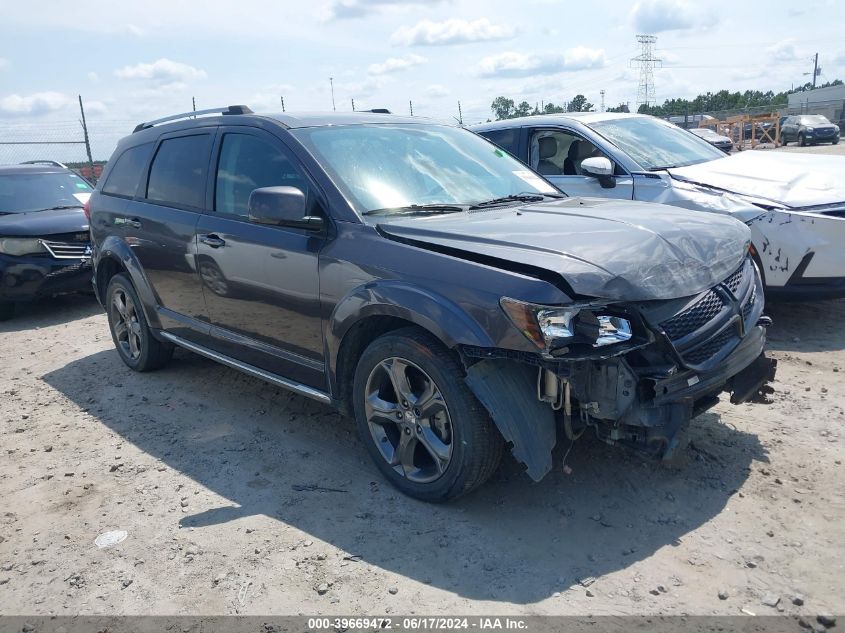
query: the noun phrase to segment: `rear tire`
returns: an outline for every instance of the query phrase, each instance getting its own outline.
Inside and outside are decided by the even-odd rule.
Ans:
[[[155,339],[147,323],[140,301],[128,276],[122,273],[111,278],[106,291],[106,304],[109,326],[115,346],[123,362],[132,369],[139,372],[149,371],[162,367],[172,358],[174,346]]]
[[[417,328],[405,328],[385,335],[372,342],[362,354],[355,372],[353,390],[353,408],[359,434],[376,466],[393,485],[407,495],[429,502],[444,502],[468,493],[483,484],[495,471],[501,458],[504,442],[488,414],[465,383],[463,367],[455,355],[430,334]]]

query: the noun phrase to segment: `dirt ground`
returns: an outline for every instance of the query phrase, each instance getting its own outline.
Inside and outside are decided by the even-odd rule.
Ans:
[[[324,407],[181,350],[163,371],[136,375],[123,366],[112,346],[104,316],[91,298],[70,297],[29,306],[17,319],[0,324],[0,500],[0,612],[7,614],[586,614],[757,614],[845,612],[845,512],[842,428],[845,421],[845,301],[769,307],[774,320],[769,347],[781,364],[773,404],[732,406],[724,402],[696,420],[686,464],[671,470],[587,439],[576,443],[566,461],[573,473],[564,475],[562,459],[568,443],[557,448],[554,473],[535,485],[509,460],[481,491],[450,505],[432,506],[403,497],[381,480],[355,435],[352,422]],[[125,530],[129,536],[119,545],[99,550],[94,538],[109,530]]]

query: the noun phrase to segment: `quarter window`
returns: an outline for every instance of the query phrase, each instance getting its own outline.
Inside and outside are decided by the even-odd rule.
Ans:
[[[206,175],[208,160],[209,134],[170,138],[162,141],[151,166],[147,189],[147,200],[177,206],[199,208],[204,207]]]
[[[136,193],[142,172],[146,165],[153,148],[153,143],[147,143],[127,149],[117,158],[102,189],[102,193],[124,197],[134,197]]]
[[[306,180],[295,166],[290,158],[278,147],[253,135],[232,133],[224,135],[217,167],[215,193],[215,211],[219,213],[247,217],[249,197],[252,191],[258,188],[276,186],[288,186],[298,188],[307,196],[308,190]]]

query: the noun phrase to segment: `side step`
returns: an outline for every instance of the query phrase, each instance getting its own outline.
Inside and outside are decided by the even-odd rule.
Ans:
[[[216,352],[203,346],[186,340],[168,332],[159,332],[160,336],[179,346],[252,376],[318,401],[329,404],[333,401],[329,394],[305,385],[283,378],[272,373]]]

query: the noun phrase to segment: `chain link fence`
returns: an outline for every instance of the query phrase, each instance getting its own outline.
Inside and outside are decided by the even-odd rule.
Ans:
[[[55,121],[45,122],[23,121],[4,121],[0,127],[0,165],[18,164],[30,161],[54,161],[64,164],[92,182],[96,182],[119,139],[132,131],[137,122],[126,120],[95,120],[87,120],[85,127],[81,121]],[[88,140],[86,145],[86,127]]]

